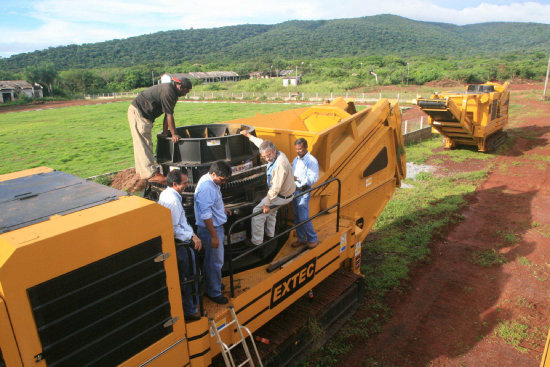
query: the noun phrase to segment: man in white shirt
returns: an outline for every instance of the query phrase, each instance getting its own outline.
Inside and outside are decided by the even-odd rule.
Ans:
[[[311,188],[317,181],[319,177],[319,167],[317,159],[308,152],[308,146],[307,141],[303,138],[299,138],[295,143],[295,147],[297,155],[292,164],[293,171],[298,194]],[[307,245],[309,249],[318,246],[318,238],[311,221],[309,221],[296,229],[298,240],[291,246],[296,247]],[[306,194],[294,199],[293,204],[293,208],[295,219],[295,223],[300,223],[309,219],[309,209],[310,193]]]
[[[200,251],[202,247],[201,241],[194,233],[192,227],[188,224],[182,202],[181,194],[188,185],[188,176],[183,173],[179,170],[172,170],[167,176],[167,188],[160,194],[158,203],[171,210],[172,221],[176,246],[176,253],[179,271],[184,312],[186,321],[193,321],[201,319],[198,310],[198,298],[193,296],[193,289],[197,284],[182,284],[186,281],[192,278],[197,273],[194,250]]]

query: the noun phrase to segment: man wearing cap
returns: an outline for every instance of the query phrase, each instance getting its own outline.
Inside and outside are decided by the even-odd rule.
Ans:
[[[175,144],[179,139],[175,129],[174,112],[174,108],[179,96],[184,96],[192,89],[192,85],[189,79],[185,78],[180,79],[172,78],[172,82],[155,85],[141,92],[132,103],[128,110],[128,118],[133,141],[136,172],[142,179],[146,179],[150,182],[165,183],[166,179],[161,173],[157,172],[153,151],[152,132],[153,123],[155,119],[164,113],[163,133],[166,134],[169,128],[172,140]]]

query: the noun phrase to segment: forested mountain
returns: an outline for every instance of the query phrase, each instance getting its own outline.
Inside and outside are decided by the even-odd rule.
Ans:
[[[253,59],[286,59],[381,55],[391,54],[405,56],[431,55],[436,56],[466,56],[500,54],[513,52],[546,50],[550,49],[550,25],[531,23],[485,23],[463,26],[440,23],[416,21],[393,15],[378,15],[360,18],[313,21],[289,21],[274,25],[242,25],[208,29],[195,29],[161,32],[124,39],[90,44],[65,46],[16,55],[0,60],[0,69],[7,71],[20,71],[29,66],[44,62],[52,62],[57,70],[80,68],[126,67],[136,65],[162,63],[168,65],[174,65],[184,62],[242,62]]]

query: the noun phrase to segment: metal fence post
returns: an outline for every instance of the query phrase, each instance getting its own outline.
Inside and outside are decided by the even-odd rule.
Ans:
[[[423,127],[423,116],[421,116],[420,125],[420,129],[424,128]]]
[[[404,129],[405,130],[404,133],[405,135],[407,132],[408,124],[408,120],[405,120]]]

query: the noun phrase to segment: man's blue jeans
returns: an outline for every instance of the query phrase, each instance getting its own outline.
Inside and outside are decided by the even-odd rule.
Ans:
[[[211,238],[210,234],[206,228],[199,226],[197,232],[197,234],[201,241],[205,250],[204,267],[204,272],[206,280],[205,293],[211,297],[217,297],[222,295],[221,288],[221,272],[224,262],[224,230],[223,226],[215,227],[219,240],[219,244],[218,248],[211,248]]]
[[[309,217],[309,205],[310,195],[306,194],[293,200],[293,207],[295,220],[293,221],[297,224],[308,219]],[[311,220],[300,227],[299,226],[296,230],[298,237],[298,241],[303,242],[309,241],[310,242],[317,242],[318,238],[314,229]],[[299,191],[296,192],[299,194]]]
[[[188,251],[184,245],[176,246],[176,254],[179,271],[179,275],[184,312],[186,314],[196,314],[198,311],[198,285],[194,284],[183,284],[183,282],[189,280],[197,273],[194,250],[192,248]],[[193,298],[193,288],[197,292],[197,297]]]

